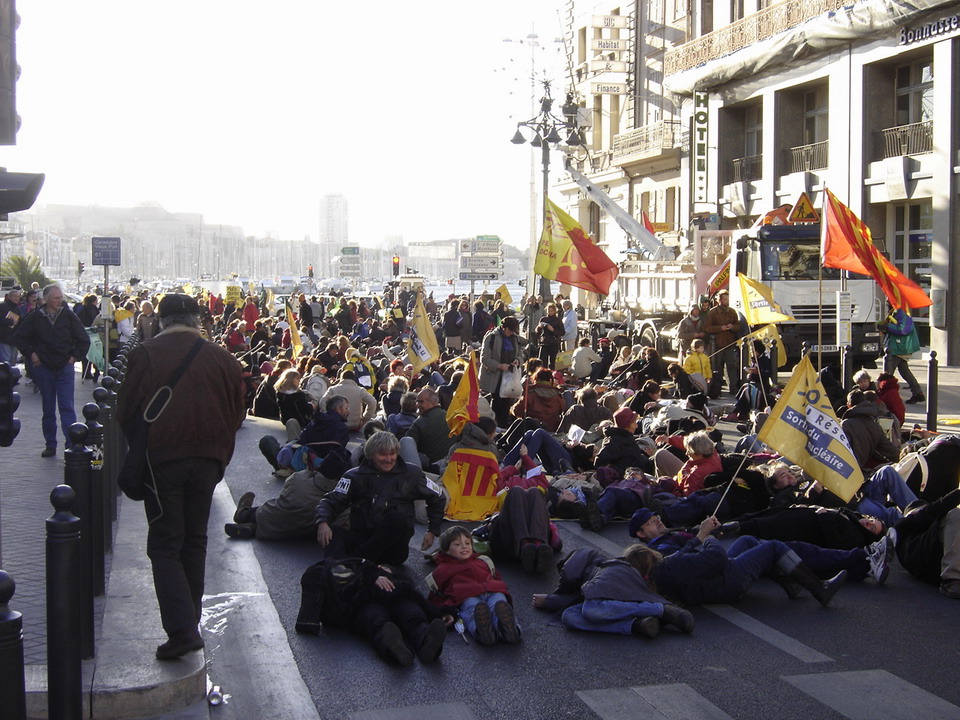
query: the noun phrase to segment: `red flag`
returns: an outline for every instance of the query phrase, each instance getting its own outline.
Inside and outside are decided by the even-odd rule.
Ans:
[[[905,276],[882,255],[874,246],[869,228],[847,207],[836,198],[829,190],[825,188],[825,199],[823,217],[824,227],[822,253],[824,266],[844,269],[873,277],[894,308],[919,308],[931,305],[932,301],[917,284]]]
[[[535,263],[535,272],[543,277],[604,295],[608,295],[610,287],[619,273],[615,264],[589,236],[580,224],[551,201],[546,199],[547,212]]]
[[[649,219],[648,215],[646,211],[642,211],[642,221],[644,228],[652,235],[656,234],[653,226]]]

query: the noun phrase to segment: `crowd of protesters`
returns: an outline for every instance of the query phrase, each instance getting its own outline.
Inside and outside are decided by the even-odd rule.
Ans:
[[[861,371],[851,388],[841,388],[826,372],[820,375],[867,481],[847,503],[797,467],[802,458],[783,458],[756,438],[779,393],[763,343],[736,346],[748,329],[723,292],[701,299],[680,325],[680,356],[670,363],[617,328],[598,338],[580,333],[581,312],[568,297],[526,297],[516,312],[503,298],[434,297],[400,289],[377,299],[297,296],[280,312],[264,294],[229,301],[206,293],[197,297],[202,331],[241,362],[248,414],[277,421],[285,442],[266,434],[259,445],[272,472],[284,484],[279,496],[258,505],[252,492],[241,497],[227,534],[235,538],[316,538],[324,558],[305,573],[297,631],[315,634],[324,623],[345,626],[370,642],[383,658],[404,665],[438,658],[446,629],[459,615],[482,645],[521,640],[506,585],[487,554],[536,574],[553,568],[562,545],[555,519],[575,520],[592,532],[623,519],[632,543],[621,559],[575,553],[561,564],[561,581],[555,593],[534,596],[535,607],[563,611],[562,622],[572,629],[655,636],[661,624],[691,633],[694,617],[681,607],[704,602],[733,602],[763,575],[780,583],[791,597],[805,589],[825,606],[846,580],[885,582],[900,528],[915,528],[924,502],[891,464],[912,448],[895,377]],[[499,490],[480,528],[442,531],[454,503],[450,468],[473,463]],[[938,532],[942,571],[936,579],[944,595],[960,598],[960,519],[956,506],[934,498]],[[153,296],[112,297],[116,337],[156,335]],[[429,602],[405,565],[416,521],[428,526],[420,547],[427,553],[443,537]],[[419,299],[427,314],[440,354],[416,373],[405,348]],[[471,351],[478,363],[477,417],[452,434],[447,412],[467,374]],[[94,297],[75,308],[84,327],[98,323]],[[732,447],[717,423],[731,423],[740,438]],[[738,537],[729,549],[716,538]]]

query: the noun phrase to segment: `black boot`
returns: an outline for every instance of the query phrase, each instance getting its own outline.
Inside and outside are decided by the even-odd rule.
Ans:
[[[637,618],[633,620],[631,628],[632,634],[652,639],[658,635],[660,628],[660,621],[655,617],[649,617]]]
[[[803,590],[802,586],[793,580],[786,574],[774,571],[770,574],[770,578],[783,588],[789,599],[796,599],[802,594]]]
[[[672,604],[664,603],[663,609],[663,613],[660,619],[661,625],[670,625],[687,634],[693,633],[695,621],[693,615],[689,611]]]
[[[842,584],[846,581],[848,571],[842,570],[832,578],[826,581],[822,580],[805,564],[801,563],[790,572],[788,577],[806,590],[818,600],[823,607],[827,606]]]
[[[714,535],[718,537],[727,537],[738,536],[740,533],[740,522],[732,521],[721,524],[714,532]]]

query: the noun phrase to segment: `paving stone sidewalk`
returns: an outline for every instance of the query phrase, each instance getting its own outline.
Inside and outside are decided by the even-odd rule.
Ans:
[[[24,376],[16,389],[22,399],[16,415],[22,425],[20,433],[10,447],[0,449],[0,567],[11,575],[16,583],[16,592],[9,606],[23,615],[24,654],[26,665],[46,664],[46,640],[45,521],[54,513],[48,497],[52,489],[63,482],[64,465],[62,436],[59,441],[56,457],[40,458],[45,445],[41,429],[41,398]],[[93,384],[89,379],[81,384],[78,371],[75,392],[75,405],[79,420],[84,421],[80,409],[92,399]],[[103,602],[99,598],[95,603],[99,625]]]

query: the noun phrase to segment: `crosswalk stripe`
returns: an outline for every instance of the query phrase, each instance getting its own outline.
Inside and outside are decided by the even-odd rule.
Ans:
[[[347,717],[351,720],[477,720],[477,717],[467,705],[462,703],[442,703],[438,704],[424,705],[361,711],[352,713]]]
[[[703,605],[707,609],[731,623],[779,649],[806,663],[834,662],[833,659],[786,635],[728,605]]]
[[[888,720],[914,720],[918,718],[936,718],[940,720],[960,720],[960,708],[884,670],[855,671],[791,676],[782,676],[782,679],[850,720],[874,720],[879,717]]]
[[[576,521],[566,522],[558,523],[558,526],[578,536],[590,544],[602,550],[613,557],[618,557],[622,555],[625,548],[629,546],[632,542],[626,532],[626,524],[622,524],[625,530],[623,543],[617,543],[608,539],[602,535],[581,528]]]
[[[732,720],[731,716],[721,710],[687,684],[672,684],[576,691],[576,695],[603,720],[634,720],[641,717],[647,720]]]

